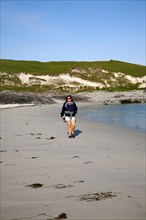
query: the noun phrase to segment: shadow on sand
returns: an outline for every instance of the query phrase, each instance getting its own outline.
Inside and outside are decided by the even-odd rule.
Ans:
[[[83,132],[79,130],[75,130],[74,133],[75,136],[77,136],[81,133]]]

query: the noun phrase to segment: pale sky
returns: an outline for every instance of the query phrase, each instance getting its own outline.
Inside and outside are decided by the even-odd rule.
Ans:
[[[145,0],[100,0],[89,1],[79,0],[54,1],[46,0],[1,0],[1,59],[28,60],[45,61],[106,61],[112,59],[137,64],[146,65],[145,42],[145,17],[146,4]]]

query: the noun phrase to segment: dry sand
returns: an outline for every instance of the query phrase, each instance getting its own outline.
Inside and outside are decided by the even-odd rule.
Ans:
[[[36,219],[45,220],[50,219],[61,218],[61,213],[66,213],[67,219],[74,220],[96,220],[100,219],[131,220],[135,219],[140,220],[145,219],[145,134],[128,129],[120,128],[91,122],[80,118],[80,113],[85,104],[79,102],[79,111],[77,117],[76,135],[75,139],[68,139],[66,124],[60,117],[60,113],[62,104],[56,104],[41,106],[25,107],[1,110],[1,214],[1,220],[13,220]]]

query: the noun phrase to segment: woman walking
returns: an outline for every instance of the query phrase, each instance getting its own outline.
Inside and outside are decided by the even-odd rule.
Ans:
[[[76,104],[73,99],[71,95],[68,95],[66,98],[66,100],[63,105],[62,107],[61,116],[63,119],[65,116],[65,121],[67,121],[68,134],[69,134],[68,138],[75,138],[74,132],[76,124],[76,117],[77,111],[78,109]]]

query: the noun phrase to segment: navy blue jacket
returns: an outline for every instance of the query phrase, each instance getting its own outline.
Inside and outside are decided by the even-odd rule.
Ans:
[[[61,113],[60,113],[62,118],[63,115],[71,117],[69,116],[75,116],[77,112],[78,109],[76,103],[72,101],[73,102],[69,102],[71,103],[64,102]]]

